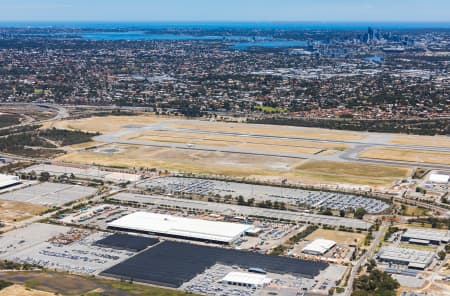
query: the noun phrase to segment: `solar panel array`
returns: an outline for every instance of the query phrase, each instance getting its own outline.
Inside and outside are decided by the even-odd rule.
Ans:
[[[220,248],[168,241],[165,241],[104,271],[102,275],[118,278],[139,281],[159,285],[173,287],[178,287],[203,272],[208,268],[217,263],[228,265],[235,265],[245,268],[260,268],[270,272],[279,273],[289,273],[311,278],[316,276],[329,265],[325,263],[308,261],[291,258],[267,255],[256,253]]]
[[[154,245],[160,241],[154,238],[145,237],[126,234],[113,234],[96,242],[95,245],[109,248],[116,249],[126,250],[138,252],[150,246]]]

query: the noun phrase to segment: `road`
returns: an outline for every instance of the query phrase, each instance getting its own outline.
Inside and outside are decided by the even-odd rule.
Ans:
[[[375,233],[375,238],[372,242],[366,253],[363,255],[361,257],[353,267],[347,282],[347,287],[345,292],[344,293],[345,296],[349,296],[352,294],[353,290],[353,285],[356,278],[358,274],[358,272],[361,266],[365,265],[368,259],[373,258],[374,253],[377,247],[380,243],[386,230],[387,226],[387,225],[383,224],[382,226],[381,224],[379,231]]]

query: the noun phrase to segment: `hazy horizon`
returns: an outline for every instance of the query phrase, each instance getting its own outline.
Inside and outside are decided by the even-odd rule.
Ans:
[[[450,2],[443,0],[399,0],[395,1],[381,0],[342,0],[338,1],[330,0],[318,0],[313,2],[304,0],[280,0],[276,1],[260,0],[231,0],[218,2],[209,0],[148,0],[130,0],[126,1],[112,0],[98,0],[94,1],[82,0],[73,1],[67,0],[41,0],[37,3],[32,0],[0,0],[1,9],[0,14],[0,22],[148,22],[317,22],[365,22],[443,23],[450,22]]]

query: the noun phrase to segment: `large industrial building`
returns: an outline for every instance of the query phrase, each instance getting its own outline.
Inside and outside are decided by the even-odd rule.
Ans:
[[[123,217],[108,224],[108,228],[116,230],[152,234],[170,237],[226,244],[231,244],[244,235],[248,231],[252,230],[254,227],[253,225],[234,223],[213,221],[189,218],[145,212],[137,212]]]
[[[433,183],[441,184],[445,184],[449,183],[450,177],[449,175],[439,174],[430,174],[429,178],[428,180]]]
[[[3,189],[5,189],[12,186],[20,184],[20,178],[16,176],[0,174],[0,190]]]
[[[414,228],[410,228],[402,235],[401,240],[406,241],[410,243],[417,244],[427,245],[431,244],[435,245],[446,244],[450,242],[450,231],[444,230],[426,229]]]
[[[379,252],[377,256],[378,260],[382,262],[396,264],[400,265],[404,265],[411,269],[415,269],[422,270],[426,269],[432,262],[435,256],[434,252],[412,249],[408,248],[390,247],[382,247]]]
[[[336,245],[336,242],[330,240],[322,239],[317,239],[312,242],[302,249],[302,252],[306,254],[317,255],[322,255],[326,253],[332,248]]]

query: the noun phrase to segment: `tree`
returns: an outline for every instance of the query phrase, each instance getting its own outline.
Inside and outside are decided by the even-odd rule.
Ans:
[[[396,290],[400,287],[399,283],[388,274],[377,269],[373,269],[368,275],[363,275],[356,279],[353,286],[354,290],[351,296],[363,296],[361,295],[370,296],[396,296]]]
[[[45,182],[49,180],[50,178],[50,173],[46,172],[41,172],[40,174],[39,181],[41,182]]]
[[[364,215],[367,213],[365,209],[363,208],[357,208],[354,215],[355,217],[355,218],[359,219],[363,219]]]
[[[345,210],[341,209],[339,212],[339,216],[341,217],[345,217]]]

